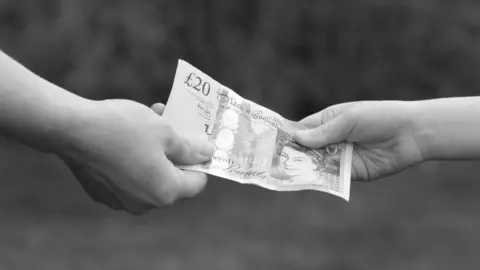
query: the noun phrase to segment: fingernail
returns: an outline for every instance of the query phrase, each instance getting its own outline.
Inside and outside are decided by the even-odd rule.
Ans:
[[[207,158],[211,158],[213,155],[215,151],[215,148],[213,144],[207,140],[201,140],[200,147],[200,155],[201,155]]]

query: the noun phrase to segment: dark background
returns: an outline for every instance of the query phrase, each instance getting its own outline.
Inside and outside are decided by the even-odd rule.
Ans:
[[[330,1],[242,0],[169,1],[29,0],[0,0],[0,48],[38,74],[71,91],[92,99],[127,98],[149,105],[166,100],[170,91],[178,58],[184,59],[243,96],[295,120],[339,102],[369,99],[394,99],[411,100],[464,95],[478,95],[480,84],[480,0],[334,0]],[[477,163],[427,163],[386,179],[366,184],[353,183],[350,203],[323,193],[306,191],[286,193],[275,192],[212,177],[206,190],[197,198],[139,217],[113,211],[92,202],[84,193],[69,171],[56,157],[36,152],[12,142],[0,140],[0,269],[209,269],[472,269],[477,269],[479,264],[480,186]]]

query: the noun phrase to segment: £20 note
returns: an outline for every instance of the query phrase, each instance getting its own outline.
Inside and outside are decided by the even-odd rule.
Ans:
[[[222,85],[185,61],[179,60],[173,86],[163,114],[166,121],[179,133],[186,136],[207,136],[217,150],[210,161],[198,165],[178,166],[183,169],[203,172],[245,184],[252,184],[276,191],[316,190],[336,195],[348,201],[350,194],[351,165],[353,145],[345,142],[331,145],[318,149],[306,148],[294,141],[293,134],[298,130],[307,128],[299,123],[285,119],[280,115],[240,96],[232,90]]]

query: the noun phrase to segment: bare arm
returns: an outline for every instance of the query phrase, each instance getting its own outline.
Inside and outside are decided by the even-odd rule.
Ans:
[[[450,98],[434,99],[414,102],[417,108],[417,113],[412,115],[417,119],[419,129],[419,144],[424,150],[426,159],[435,160],[457,160],[480,159],[480,97],[459,97],[455,98]]]
[[[51,151],[59,147],[65,147],[69,142],[71,135],[81,123],[81,117],[83,112],[92,102],[65,90],[49,82],[38,76],[0,51],[0,133],[8,137],[26,144],[38,150]]]
[[[211,144],[207,141],[188,139],[176,133],[161,117],[148,107],[129,100],[111,100],[95,101],[82,98],[59,87],[39,77],[0,51],[0,133],[26,144],[38,150],[51,152],[58,155],[67,165],[85,190],[94,201],[103,203],[116,210],[124,210],[134,214],[142,214],[149,210],[169,204],[180,198],[193,197],[203,189],[207,179],[205,174],[182,171],[172,164],[196,164],[209,160],[214,150]]]
[[[368,181],[391,175],[399,172],[409,167],[427,160],[459,160],[480,159],[480,97],[459,97],[416,101],[363,101],[338,104],[327,108],[302,120],[303,124],[316,127],[310,130],[299,131],[296,136],[297,141],[308,147],[315,148],[343,141],[349,141],[355,143],[352,167],[352,175],[355,180]]]

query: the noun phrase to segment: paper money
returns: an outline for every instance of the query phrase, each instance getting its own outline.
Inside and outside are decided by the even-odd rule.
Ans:
[[[240,96],[183,60],[179,61],[173,85],[163,116],[166,121],[179,133],[186,136],[207,136],[216,149],[213,158],[209,161],[201,164],[177,167],[187,170],[199,171],[245,184],[252,184],[276,191],[316,190],[336,195],[348,201],[350,194],[351,160],[353,147],[351,143],[338,143],[319,149],[309,149],[298,144],[292,137],[296,130],[308,128],[299,123],[285,119],[280,115]]]

